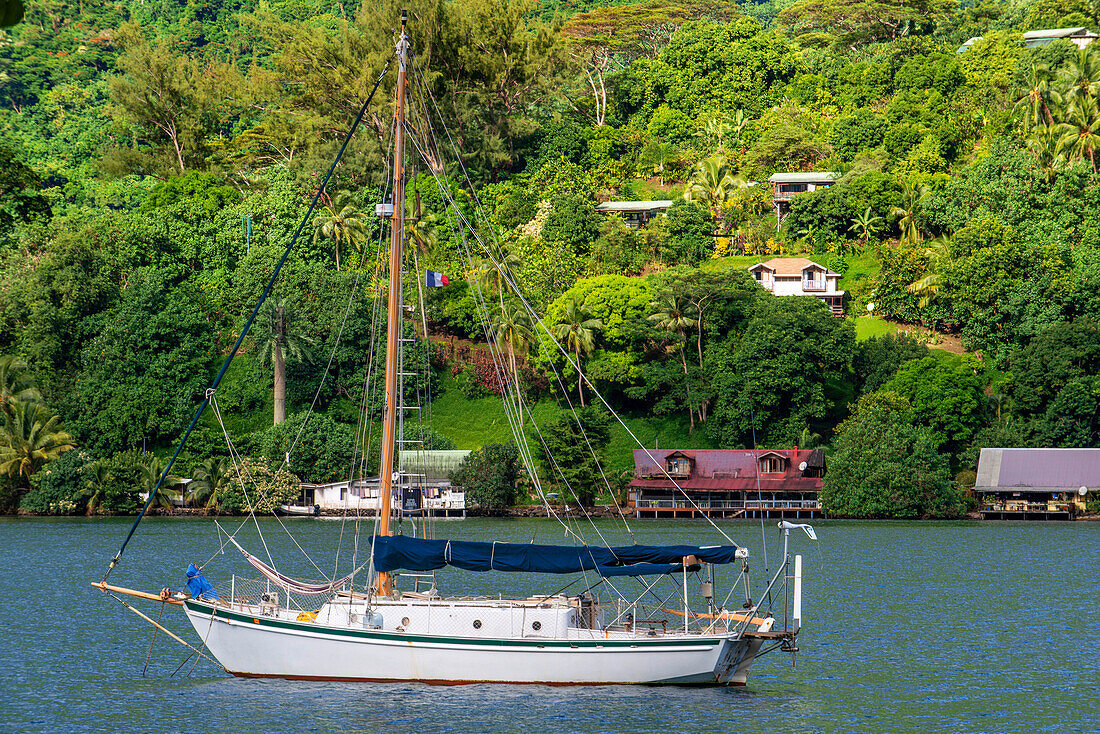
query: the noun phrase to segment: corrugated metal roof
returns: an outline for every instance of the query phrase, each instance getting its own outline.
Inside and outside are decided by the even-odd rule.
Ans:
[[[672,204],[672,200],[654,200],[652,201],[614,201],[604,202],[597,205],[596,210],[602,212],[620,212],[651,211],[670,208]]]
[[[1087,28],[1083,27],[1075,27],[1071,28],[1065,28],[1036,30],[1023,33],[1023,39],[1028,40],[1043,38],[1065,38],[1077,35],[1090,35]]]
[[[841,174],[834,172],[786,172],[784,173],[775,173],[769,178],[769,182],[774,183],[830,183],[840,178]]]
[[[980,455],[975,489],[988,491],[1012,489],[1018,491],[1033,488],[1039,491],[1074,491],[1083,486],[1093,488],[1100,486],[1100,449],[1075,448],[1065,449],[999,448],[982,448]]]
[[[784,472],[780,474],[760,474],[760,488],[765,491],[798,490],[814,491],[820,489],[822,479],[814,477],[803,477],[799,465],[805,461],[808,467],[816,466],[810,462],[816,452],[809,450],[727,450],[704,449],[692,451],[694,462],[691,478],[676,481],[682,489],[714,490],[744,490],[757,488],[757,458],[766,455],[780,455],[787,460]],[[634,449],[635,471],[631,486],[638,488],[675,488],[663,474],[666,458],[677,453],[689,453],[671,449]]]
[[[468,450],[429,450],[417,451],[400,452],[399,459],[399,470],[407,474],[422,475],[429,479],[445,479],[450,477],[462,462],[472,452]]]

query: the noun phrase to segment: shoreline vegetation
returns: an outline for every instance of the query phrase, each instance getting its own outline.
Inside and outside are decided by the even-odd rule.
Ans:
[[[538,426],[560,465],[535,452],[549,491],[587,506],[620,497],[632,468],[630,435],[601,409],[570,363],[537,339],[508,282],[514,283],[642,444],[672,448],[822,448],[828,461],[821,502],[830,517],[963,517],[972,510],[978,453],[988,447],[1100,448],[1100,44],[1053,33],[1044,46],[1025,42],[1023,32],[1100,25],[1095,10],[1066,0],[984,3],[979,10],[951,0],[863,3],[861,16],[818,0],[740,3],[588,2],[567,7],[535,0],[409,0],[416,69],[433,105],[412,115],[415,134],[461,141],[458,161],[438,161],[454,186],[444,197],[431,171],[409,162],[409,245],[419,268],[448,276],[406,323],[409,402],[424,393],[432,420],[400,437],[432,449],[470,449],[463,485],[485,511],[498,513],[529,493],[500,401],[505,390],[524,395],[523,430]],[[186,2],[162,5],[28,3],[25,17],[0,34],[0,512],[69,515],[129,514],[154,485],[297,226],[365,91],[391,55],[398,5],[390,4]],[[323,483],[347,476],[348,457],[358,454],[374,470],[380,386],[362,391],[367,363],[381,353],[373,292],[347,306],[360,281],[380,265],[387,118],[393,78],[386,79],[249,338],[216,393],[219,418],[207,411],[153,502],[160,508],[181,497],[216,512],[268,511],[295,498],[299,482]],[[775,257],[805,257],[839,275],[846,316],[836,317],[815,297],[775,297],[746,268]],[[443,205],[452,198],[495,232],[491,251],[469,260]],[[596,210],[609,200],[672,202],[645,223]],[[774,173],[833,173],[827,188],[782,191],[768,182]],[[237,457],[243,457],[252,492],[240,486]]]

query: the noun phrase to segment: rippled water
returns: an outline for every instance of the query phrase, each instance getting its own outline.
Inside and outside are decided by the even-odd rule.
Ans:
[[[820,542],[797,541],[805,560],[804,624],[797,667],[778,653],[758,661],[746,689],[704,688],[485,686],[432,687],[416,684],[334,684],[232,679],[205,662],[170,677],[186,653],[159,635],[146,677],[142,677],[150,636],[148,625],[87,585],[99,579],[129,525],[127,520],[0,519],[3,643],[0,647],[0,676],[5,694],[0,713],[0,732],[361,732],[647,732],[1067,732],[1100,730],[1100,619],[1100,524],[819,523]],[[182,583],[182,569],[192,560],[204,561],[217,550],[217,534],[210,520],[149,520],[142,524],[112,582],[152,590]],[[562,541],[561,527],[544,520],[441,522],[436,531],[451,538]],[[558,579],[450,572],[443,579],[444,592],[553,591]],[[701,522],[651,521],[631,525],[639,542],[716,542],[716,534]],[[286,523],[324,569],[332,566],[341,523],[302,519]],[[306,577],[309,568],[276,523],[268,521],[263,530],[275,558]],[[728,522],[722,526],[736,541],[751,547],[756,565],[763,571],[759,524]],[[229,553],[210,567],[215,583],[244,568]],[[621,523],[605,521],[598,526],[610,542],[629,542]],[[193,637],[185,620],[168,610],[166,624]],[[240,532],[243,544],[261,550],[254,528]],[[345,527],[344,562],[352,550]]]

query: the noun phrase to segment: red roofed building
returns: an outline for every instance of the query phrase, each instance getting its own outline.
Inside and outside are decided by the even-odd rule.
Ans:
[[[816,517],[820,512],[818,498],[825,470],[824,453],[820,450],[788,450],[678,450],[634,449],[635,472],[630,485],[630,505],[638,517],[759,517]]]

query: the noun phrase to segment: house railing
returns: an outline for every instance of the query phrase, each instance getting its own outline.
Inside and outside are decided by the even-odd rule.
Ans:
[[[802,280],[802,286],[803,290],[808,292],[813,291],[826,291],[826,280]]]
[[[683,499],[669,500],[643,499],[635,501],[635,508],[640,509],[670,509],[674,510],[683,509],[721,510],[778,509],[819,509],[820,503],[816,500],[750,500],[746,501],[734,500],[698,501],[694,504]]]

